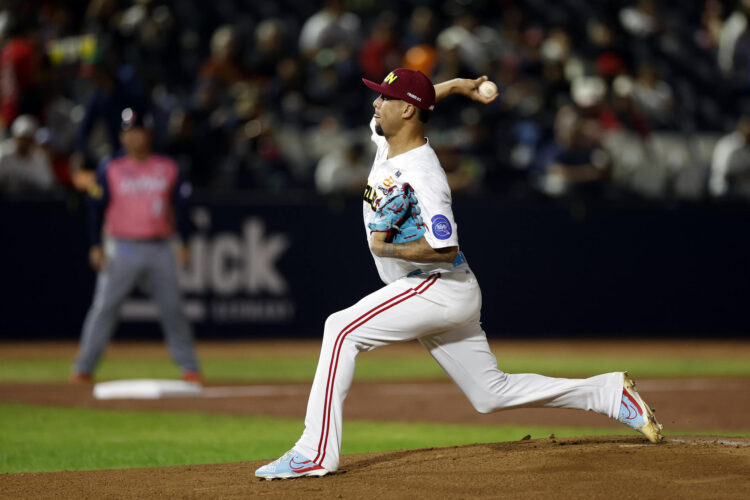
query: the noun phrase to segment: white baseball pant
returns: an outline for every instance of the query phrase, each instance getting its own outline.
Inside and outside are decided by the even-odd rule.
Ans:
[[[347,309],[332,314],[326,321],[320,357],[308,403],[304,431],[294,449],[330,471],[337,470],[340,458],[343,404],[352,382],[356,357],[359,352],[398,342],[418,339],[467,397],[475,408],[482,413],[521,407],[556,407],[590,410],[616,419],[619,410],[623,387],[623,372],[615,372],[582,379],[551,378],[535,374],[507,374],[499,370],[480,324],[481,292],[474,275],[467,270],[466,274],[457,273],[403,278],[374,292]]]

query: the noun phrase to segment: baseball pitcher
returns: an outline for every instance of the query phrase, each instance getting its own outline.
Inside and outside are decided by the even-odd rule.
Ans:
[[[508,374],[499,370],[480,323],[481,292],[476,278],[459,247],[458,228],[451,206],[451,194],[443,168],[424,133],[424,125],[436,102],[452,94],[460,94],[486,104],[496,100],[497,94],[488,97],[479,88],[488,78],[451,80],[434,86],[426,76],[417,71],[396,68],[381,84],[363,80],[378,96],[373,103],[372,140],[378,146],[363,200],[364,233],[384,286],[348,308],[330,315],[325,324],[321,353],[308,402],[304,432],[293,448],[279,459],[258,469],[254,474],[264,480],[324,475],[338,469],[342,436],[342,406],[352,381],[357,354],[388,344],[416,339],[424,346],[480,413],[520,407],[554,407],[590,410],[621,421],[643,433],[651,442],[661,441],[660,426],[625,372],[614,372],[583,379],[552,378],[534,374]]]

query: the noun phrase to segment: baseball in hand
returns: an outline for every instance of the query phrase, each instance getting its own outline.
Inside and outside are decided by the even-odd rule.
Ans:
[[[490,98],[497,94],[498,90],[496,84],[490,81],[486,81],[479,84],[478,91],[480,95],[486,98]]]

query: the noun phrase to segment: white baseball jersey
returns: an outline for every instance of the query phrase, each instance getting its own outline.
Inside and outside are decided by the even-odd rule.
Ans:
[[[374,118],[370,123],[373,142],[377,145],[377,150],[364,196],[363,213],[364,224],[368,245],[371,232],[367,225],[375,219],[375,201],[394,185],[410,184],[418,201],[427,230],[424,237],[432,248],[459,247],[457,227],[451,207],[452,199],[446,176],[434,151],[427,140],[424,145],[388,159],[389,147],[386,139],[375,132]],[[461,253],[453,263],[418,263],[400,259],[380,257],[372,253],[380,277],[384,283],[389,284],[412,273],[422,272],[427,274],[459,272],[466,273],[468,267]]]

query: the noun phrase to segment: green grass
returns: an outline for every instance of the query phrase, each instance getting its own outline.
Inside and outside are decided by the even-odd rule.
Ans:
[[[64,470],[87,470],[233,462],[276,458],[291,447],[302,431],[303,423],[300,419],[258,417],[242,417],[189,413],[161,412],[123,412],[69,408],[52,408],[0,403],[0,473],[37,472]],[[633,434],[627,428],[621,430],[588,428],[520,426],[483,426],[349,421],[345,423],[343,454],[517,440],[529,433],[534,438],[543,438],[552,433],[559,437],[593,435]],[[711,432],[711,435],[750,435],[750,431],[741,433]]]
[[[497,352],[500,369],[512,373],[539,373],[552,376],[588,376],[605,372],[627,370],[639,377],[750,376],[750,359],[708,359],[698,358],[674,359],[616,356],[607,357],[597,356],[560,357],[546,356],[504,357]],[[202,365],[208,381],[228,380],[240,381],[311,381],[315,371],[318,357],[280,358],[235,358],[202,356]],[[357,380],[432,379],[444,376],[441,369],[426,352],[423,356],[390,358],[368,358],[366,353],[359,357],[355,376]],[[46,359],[3,359],[0,363],[0,382],[49,382],[64,381],[69,373],[72,360],[68,358]],[[176,378],[179,372],[168,359],[115,356],[103,360],[97,375],[98,380],[134,378]]]
[[[71,408],[52,408],[0,403],[0,473],[106,469],[231,462],[272,459],[286,451],[300,435],[303,425],[302,419],[167,412],[124,412]],[[343,454],[517,440],[529,433],[536,439],[553,433],[560,437],[590,435],[633,434],[626,428],[618,429],[518,426],[486,426],[345,421]],[[538,356],[511,354],[497,353],[500,369],[517,373],[531,372],[555,376],[584,376],[627,369],[637,377],[750,376],[750,359],[740,353],[730,359],[707,357],[674,358],[642,357],[629,354],[571,356],[542,353]],[[250,382],[310,381],[315,373],[317,354],[282,357],[256,357],[208,353],[201,356],[204,372],[209,382],[229,381]],[[357,380],[433,379],[446,377],[427,352],[419,354],[391,357],[359,355],[355,376]],[[97,374],[99,380],[138,378],[178,378],[178,370],[165,355],[138,357],[130,353],[113,353],[104,359]],[[7,357],[0,359],[0,382],[60,382],[67,379],[72,360],[65,352],[54,358],[18,359]],[[749,436],[750,432],[684,432],[671,430],[668,434]]]

